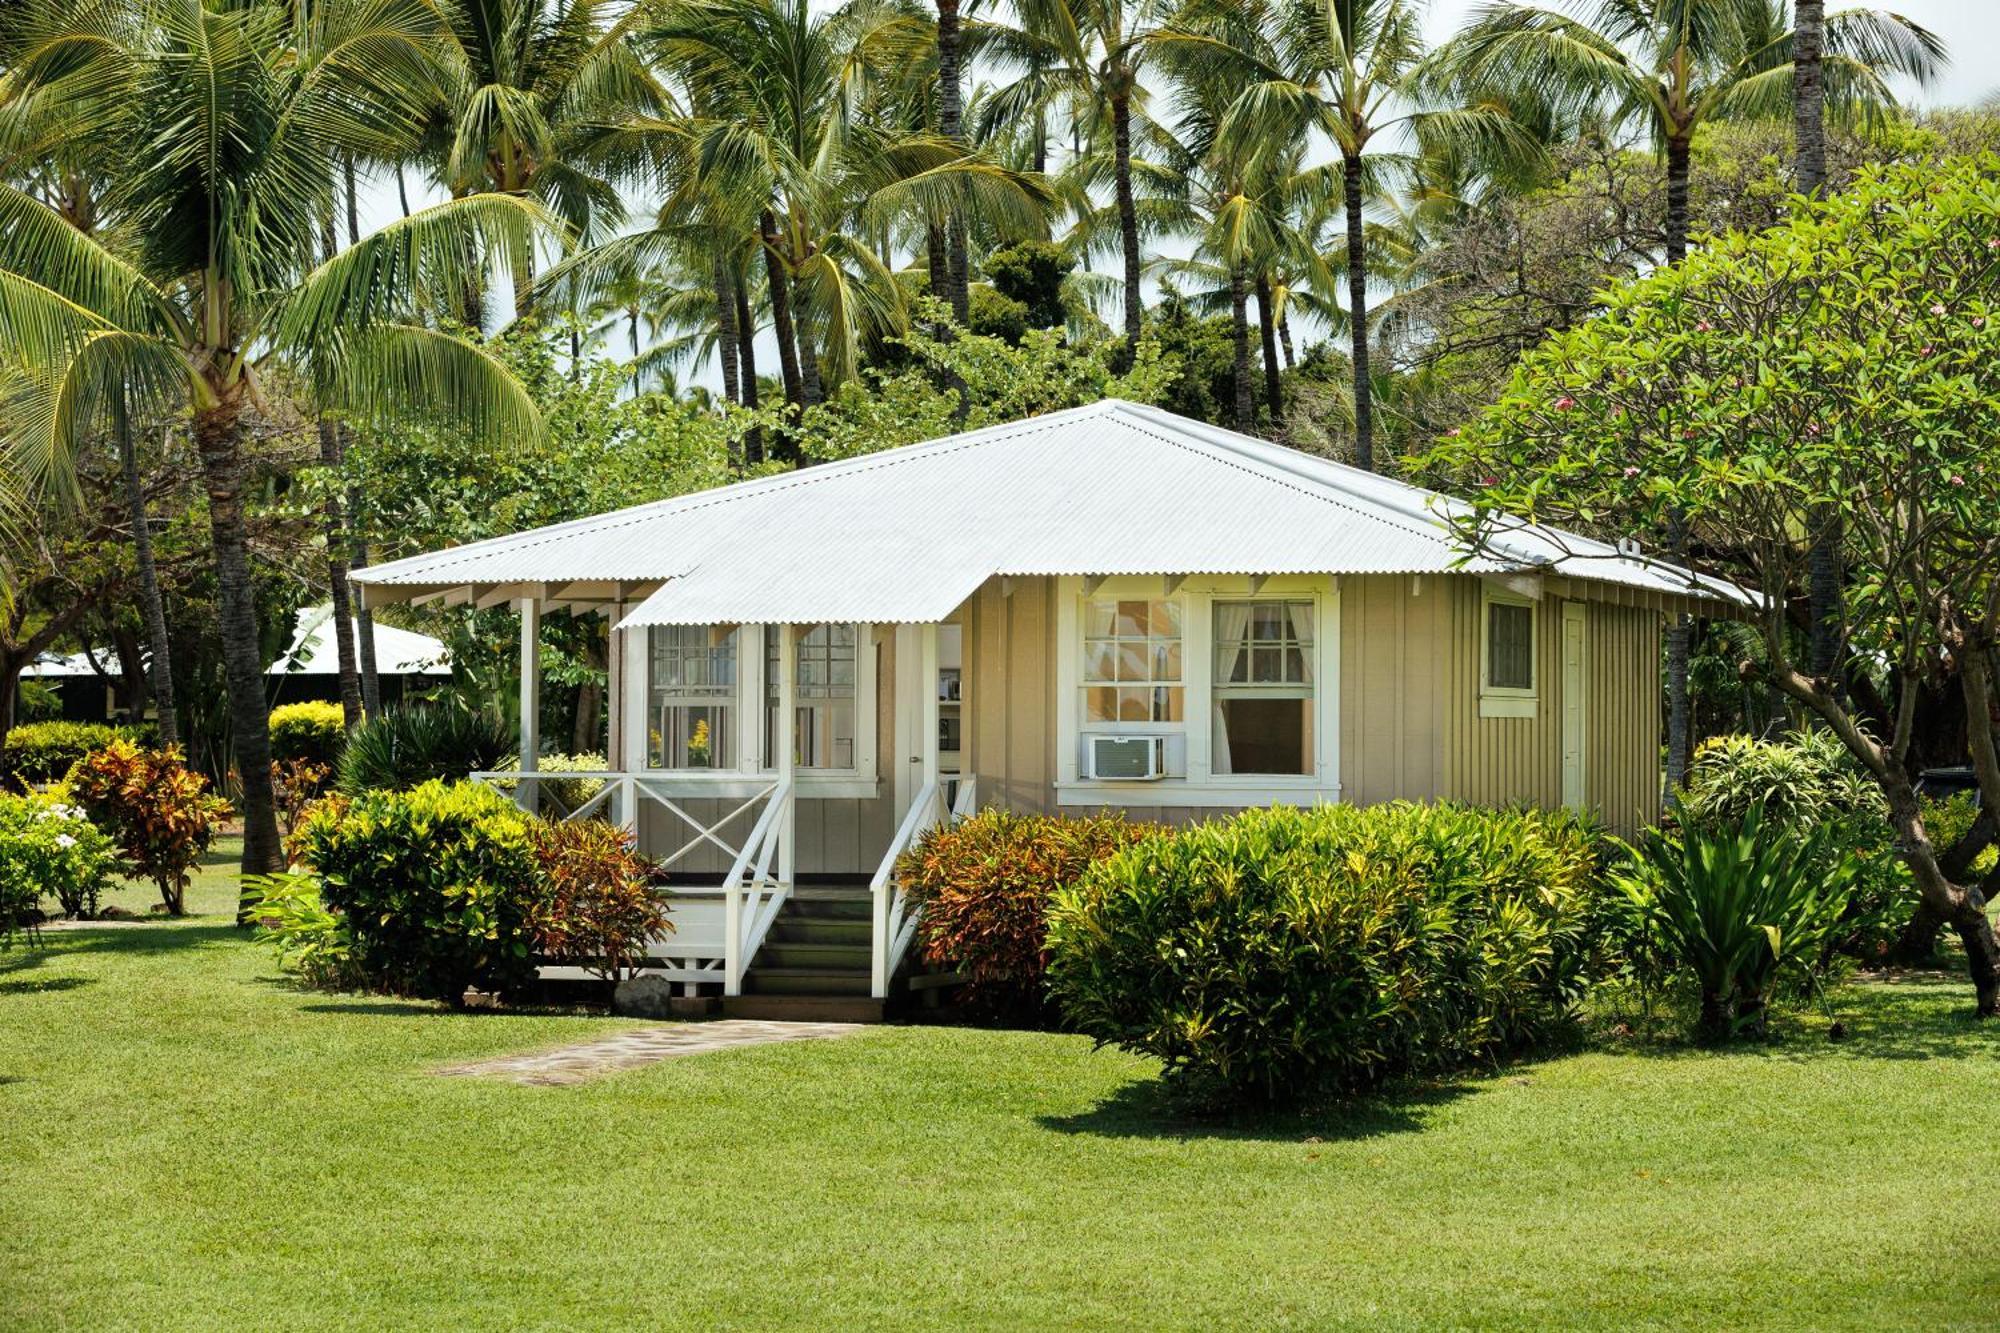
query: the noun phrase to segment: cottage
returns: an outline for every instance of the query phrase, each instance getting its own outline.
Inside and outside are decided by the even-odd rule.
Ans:
[[[535,753],[537,617],[551,606],[600,612],[612,623],[610,772],[578,814],[609,814],[681,876],[680,929],[656,951],[670,979],[739,993],[890,994],[915,924],[894,883],[894,859],[925,828],[980,806],[1029,811],[1121,810],[1181,822],[1260,804],[1431,798],[1585,808],[1627,833],[1653,818],[1659,799],[1659,648],[1664,616],[1721,608],[1742,594],[1637,554],[1542,528],[1510,530],[1470,559],[1445,522],[1456,501],[1142,405],[1107,402],[377,566],[356,576],[371,607],[394,601],[517,605],[522,623],[524,753]],[[549,785],[532,773],[486,775],[539,805]],[[825,923],[852,911],[848,936]]]

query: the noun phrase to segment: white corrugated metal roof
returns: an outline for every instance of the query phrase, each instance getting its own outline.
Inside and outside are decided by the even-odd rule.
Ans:
[[[665,582],[625,623],[925,622],[945,619],[985,580],[996,575],[1242,574],[1488,572],[1560,567],[1571,576],[1683,596],[1698,589],[1686,572],[1549,530],[1516,529],[1497,543],[1505,554],[1466,561],[1441,515],[1458,503],[1428,491],[1149,407],[1109,401],[372,567],[355,577],[375,586],[444,586],[609,580]],[[1709,595],[1741,600],[1741,592],[1705,580]]]
[[[268,675],[333,675],[338,673],[338,649],[330,632],[333,624],[331,603],[302,609],[297,613],[294,636],[290,644],[269,669]],[[378,622],[373,625],[377,670],[385,675],[451,675],[448,651],[439,639]],[[358,620],[353,622],[355,641],[359,645],[361,629]]]

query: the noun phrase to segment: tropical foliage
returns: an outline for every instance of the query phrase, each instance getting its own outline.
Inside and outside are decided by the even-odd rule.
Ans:
[[[148,750],[126,739],[116,739],[80,760],[69,774],[68,787],[76,802],[115,839],[129,874],[154,881],[167,914],[181,916],[192,870],[211,845],[230,810],[228,802],[210,793],[206,779],[186,766],[179,749]]]
[[[66,918],[95,917],[102,892],[109,888],[118,866],[118,854],[110,838],[100,831],[81,810],[54,796],[0,796],[0,922],[26,919],[43,895],[53,896]]]

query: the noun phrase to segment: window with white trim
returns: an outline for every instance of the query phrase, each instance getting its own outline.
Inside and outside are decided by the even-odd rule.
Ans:
[[[738,629],[734,626],[664,625],[648,630],[648,767],[658,769],[697,769],[728,768],[734,765]]]
[[[857,766],[858,626],[852,623],[818,624],[798,635],[795,645],[794,732],[794,765],[801,770],[854,770]],[[765,767],[776,768],[779,727],[780,656],[779,627],[772,627],[766,636]]]
[[[1217,776],[1244,774],[1302,776],[1316,772],[1315,721],[1314,603],[1309,600],[1236,601],[1218,600],[1213,604],[1213,674],[1211,678],[1212,721],[1210,771]]]
[[[1480,704],[1482,717],[1534,717],[1538,690],[1536,663],[1536,606],[1530,599],[1499,593],[1489,588],[1482,593]]]
[[[1181,607],[1174,599],[1124,599],[1090,598],[1085,601],[1082,681],[1084,725],[1099,729],[1127,724],[1180,723],[1186,714]]]

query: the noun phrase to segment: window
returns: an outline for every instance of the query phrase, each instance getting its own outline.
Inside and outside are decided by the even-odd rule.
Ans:
[[[1084,608],[1083,718],[1087,726],[1133,723],[1179,723],[1184,715],[1181,609],[1174,600],[1089,599]]]
[[[796,640],[794,704],[796,721],[794,763],[799,769],[856,769],[856,718],[858,629],[853,623],[815,625]],[[766,718],[765,767],[776,768],[779,727],[780,627],[773,627],[766,633]]]
[[[1309,775],[1316,771],[1314,732],[1314,607],[1310,601],[1217,602],[1214,607],[1211,770],[1212,774]]]
[[[734,744],[738,629],[733,626],[675,626],[654,626],[649,632],[648,767],[660,769],[728,768],[734,766]]]
[[[1534,717],[1536,701],[1536,609],[1533,602],[1487,591],[1483,598],[1484,630],[1482,638],[1481,715],[1489,717]]]

